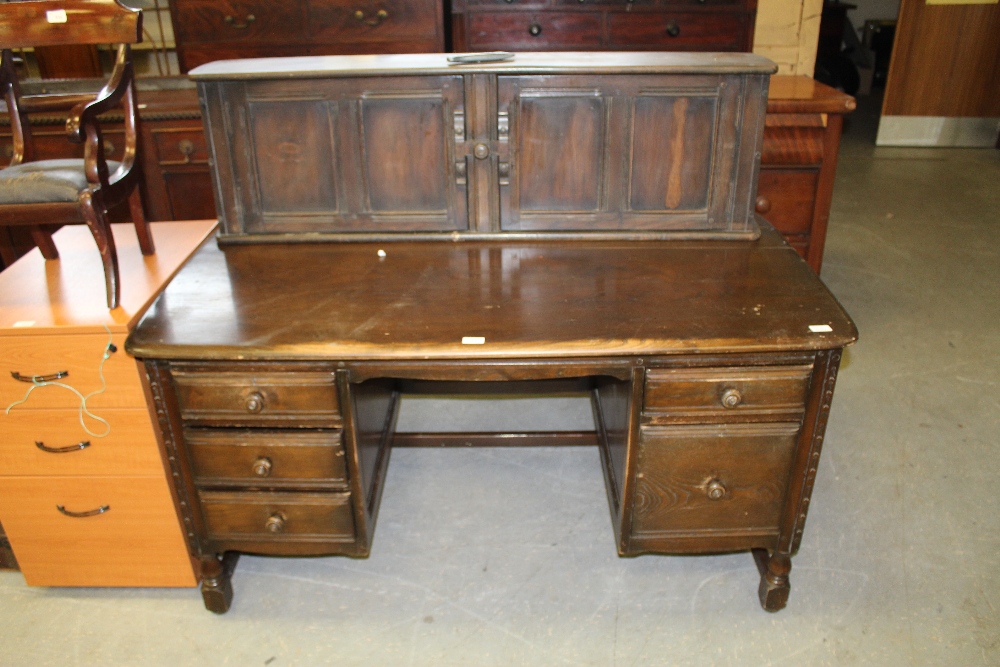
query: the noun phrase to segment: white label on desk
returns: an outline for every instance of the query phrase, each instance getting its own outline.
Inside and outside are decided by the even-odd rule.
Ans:
[[[833,331],[832,326],[825,324],[818,324],[814,325],[810,325],[809,330],[814,333],[829,333]]]
[[[485,337],[466,336],[462,338],[462,345],[481,345],[485,344]]]
[[[63,23],[68,23],[67,12],[63,9],[58,9],[56,10],[46,10],[46,19],[49,24]]]
[[[31,327],[35,325],[35,321],[16,321],[12,326],[16,328]]]

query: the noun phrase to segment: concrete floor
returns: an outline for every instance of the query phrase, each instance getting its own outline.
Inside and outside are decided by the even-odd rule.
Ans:
[[[397,450],[392,457],[371,559],[358,561],[341,558],[292,559],[243,557],[234,578],[235,600],[231,612],[219,617],[204,610],[196,590],[28,589],[17,572],[0,572],[0,665],[478,665],[1000,665],[1000,507],[997,500],[1000,350],[1000,150],[874,149],[874,113],[861,109],[852,119],[844,140],[822,276],[857,321],[862,340],[845,355],[806,532],[793,572],[789,608],[774,616],[761,611],[755,598],[757,576],[750,556],[616,558],[597,452],[591,449]],[[405,404],[401,427],[414,429],[465,423],[588,427],[589,409],[578,401],[437,404],[422,399]]]

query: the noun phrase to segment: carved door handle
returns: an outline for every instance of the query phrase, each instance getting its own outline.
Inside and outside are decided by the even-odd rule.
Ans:
[[[388,17],[388,12],[382,8],[376,12],[375,18],[371,19],[366,19],[363,10],[356,10],[354,14],[355,19],[369,26],[375,27]]]
[[[91,443],[88,441],[82,441],[74,445],[56,448],[46,446],[42,441],[36,441],[35,444],[38,449],[48,453],[67,453],[81,450],[89,447]]]
[[[235,17],[231,15],[224,16],[224,21],[232,27],[232,28],[242,30],[248,28],[250,24],[254,22],[256,18],[254,14],[248,14],[244,22],[237,23]]]

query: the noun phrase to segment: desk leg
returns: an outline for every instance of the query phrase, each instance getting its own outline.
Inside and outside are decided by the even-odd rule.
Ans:
[[[758,592],[761,605],[765,611],[778,612],[786,606],[790,591],[789,573],[791,568],[791,560],[788,555],[779,553],[771,554],[765,549],[753,549],[752,553],[761,576]]]
[[[205,606],[209,611],[219,614],[227,612],[230,607],[233,595],[231,578],[239,558],[239,552],[226,552],[220,556],[213,554],[201,557],[202,582],[201,590]]]

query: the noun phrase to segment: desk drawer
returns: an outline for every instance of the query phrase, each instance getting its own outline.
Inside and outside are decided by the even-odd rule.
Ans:
[[[172,373],[182,416],[188,422],[212,425],[249,426],[338,427],[341,422],[334,374],[330,372],[293,371],[287,372],[212,372],[175,369]]]
[[[664,50],[706,50],[732,51],[741,49],[745,41],[746,19],[745,14],[735,13],[658,12],[654,13],[614,13],[609,16],[609,47],[621,46],[629,49],[644,48],[660,48]]]
[[[758,196],[756,210],[779,231],[785,234],[806,234],[811,231],[818,183],[818,170],[770,169],[765,167],[760,170],[758,186]]]
[[[239,541],[299,541],[306,540],[354,542],[355,533],[349,493],[294,493],[286,492],[262,493],[202,491],[199,495],[209,538],[220,542]]]
[[[812,365],[767,367],[651,369],[647,373],[645,390],[644,417],[647,423],[685,423],[763,421],[799,421],[804,413],[806,396],[812,371]]]
[[[101,363],[109,338],[104,333],[80,335],[45,335],[7,336],[0,338],[0,405],[4,408],[24,397],[32,385],[28,382],[17,381],[11,375],[12,371],[27,377],[48,375],[66,371],[68,376],[54,381],[73,387],[85,395],[101,389]],[[113,338],[118,351],[110,355],[103,365],[103,374],[106,381],[106,390],[88,400],[88,407],[95,412],[108,408],[145,408],[145,399],[136,362],[124,352],[125,333]],[[81,398],[63,387],[48,386],[36,388],[25,403],[14,407],[12,412],[37,408],[63,408],[79,410]]]
[[[523,50],[566,49],[587,47],[598,48],[601,43],[601,16],[575,12],[559,12],[501,11],[477,13],[469,17],[468,44],[470,50],[502,49]]]
[[[264,430],[246,431],[186,429],[184,438],[191,458],[195,483],[202,486],[225,485],[277,487],[282,486],[321,486],[346,488],[347,480],[341,431],[288,431]]]
[[[310,21],[311,39],[318,44],[355,41],[376,42],[418,37],[434,38],[438,29],[434,0],[334,0],[310,5]]]
[[[196,582],[166,480],[161,477],[0,477],[0,518],[28,584],[38,586],[193,586]],[[85,517],[69,517],[57,510],[57,504],[72,512],[84,512],[107,506],[107,512]]]
[[[148,412],[144,410],[106,410],[99,413],[112,427],[106,437],[95,437],[82,430],[77,411],[44,409],[15,411],[0,417],[0,475],[90,475],[95,476],[134,475],[164,475],[164,470]],[[88,426],[96,432],[103,432],[105,425],[87,419]],[[47,451],[35,443],[40,443]],[[90,443],[81,448],[82,443]]]
[[[184,42],[242,42],[250,44],[300,40],[305,32],[303,4],[294,0],[278,2],[267,0],[232,0],[222,3],[215,0],[173,0],[174,25],[179,39]]]
[[[757,425],[641,427],[632,529],[635,536],[678,540],[679,545],[710,532],[729,538],[744,536],[751,540],[777,533],[799,429],[799,424],[761,424]]]
[[[156,147],[158,164],[162,166],[172,166],[192,164],[208,164],[208,152],[206,139],[203,131],[200,127],[196,129],[179,129],[153,130],[152,135]]]

